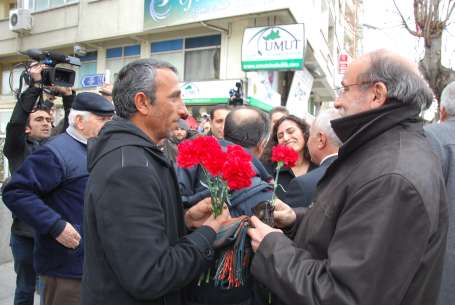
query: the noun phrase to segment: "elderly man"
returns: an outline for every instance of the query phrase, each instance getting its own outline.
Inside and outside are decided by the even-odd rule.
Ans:
[[[90,174],[85,203],[84,227],[86,252],[82,288],[82,305],[184,304],[185,295],[184,288],[207,268],[213,257],[213,243],[222,222],[228,219],[227,209],[215,219],[210,214],[210,201],[201,203],[202,209],[196,206],[185,219],[174,167],[157,144],[171,136],[178,125],[179,120],[188,114],[183,103],[176,69],[168,63],[149,59],[133,61],[121,69],[114,85],[113,98],[118,117],[108,123],[90,147],[88,163]],[[186,235],[185,220],[190,227],[192,221],[200,221],[203,225],[190,234]]]
[[[433,149],[440,158],[445,181],[448,192],[449,214],[449,228],[447,242],[447,250],[444,264],[440,295],[438,303],[441,305],[451,304],[455,304],[455,245],[455,168],[454,170],[455,162],[455,82],[451,82],[442,92],[440,102],[440,118],[441,122],[425,126],[425,132],[429,139]]]
[[[249,231],[256,254],[252,262],[252,274],[271,289],[284,304],[387,305],[435,304],[438,295],[446,243],[447,225],[447,195],[440,165],[425,137],[419,115],[422,109],[428,107],[432,101],[432,93],[415,66],[397,55],[384,50],[380,50],[355,59],[345,74],[335,105],[343,112],[343,117],[331,122],[333,129],[342,142],[337,159],[332,164],[319,184],[314,204],[306,210],[295,212],[283,205],[277,205],[275,215],[280,226],[295,226],[287,229],[295,233],[292,241],[279,230],[271,228],[253,217],[252,222],[255,227]]]
[[[285,202],[292,207],[308,207],[311,203],[315,195],[318,182],[323,176],[328,168],[337,157],[338,149],[341,143],[330,125],[330,121],[341,117],[340,112],[335,109],[330,109],[319,113],[310,128],[307,144],[312,162],[320,166],[304,175],[292,179],[287,189]]]
[[[80,304],[80,281],[82,274],[83,248],[81,244],[83,199],[85,187],[88,178],[87,165],[87,139],[96,136],[105,122],[111,119],[114,112],[113,105],[100,95],[92,93],[80,93],[74,100],[69,116],[69,126],[66,132],[52,139],[28,156],[21,166],[13,175],[10,182],[6,185],[3,195],[4,202],[13,213],[22,220],[33,227],[35,234],[35,242],[34,265],[37,273],[44,276],[44,300],[46,305],[63,305]]]

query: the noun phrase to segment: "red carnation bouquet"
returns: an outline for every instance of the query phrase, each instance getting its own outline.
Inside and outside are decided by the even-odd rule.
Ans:
[[[251,179],[255,174],[252,165],[252,156],[241,147],[237,145],[228,145],[226,151],[224,151],[216,138],[212,136],[202,136],[194,139],[184,141],[178,145],[178,150],[177,163],[179,167],[186,168],[192,167],[196,165],[201,165],[207,177],[207,186],[211,194],[212,208],[215,217],[221,214],[225,202],[229,204],[229,190],[236,190],[251,186]]]
[[[291,148],[284,145],[277,145],[272,148],[272,162],[277,162],[276,171],[276,175],[274,183],[273,195],[271,202],[273,208],[274,206],[276,197],[275,192],[278,185],[278,181],[280,169],[283,167],[289,168],[294,167],[297,161],[299,156],[297,152]]]

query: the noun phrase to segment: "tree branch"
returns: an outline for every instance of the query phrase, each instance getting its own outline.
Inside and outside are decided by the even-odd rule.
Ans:
[[[393,2],[398,13],[402,20],[403,24],[408,32],[414,36],[419,37],[421,37],[421,35],[415,31],[412,30],[407,23],[403,15],[397,5],[395,0],[393,0]]]

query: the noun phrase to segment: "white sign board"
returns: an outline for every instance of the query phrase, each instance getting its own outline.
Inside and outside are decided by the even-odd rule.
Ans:
[[[262,109],[266,111],[270,111],[274,107],[281,105],[281,95],[273,89],[271,85],[268,80],[267,75],[262,72],[249,72],[248,75],[248,85],[247,100],[249,105]]]
[[[287,102],[286,107],[291,113],[301,118],[305,118],[308,114],[308,104],[314,79],[307,69],[303,69],[305,70],[295,72],[294,75],[289,93]]]
[[[248,71],[261,70],[299,70],[303,68],[305,44],[304,29],[304,24],[294,24],[290,25],[279,25],[263,27],[249,28],[245,29],[242,45],[242,70]]]
[[[235,84],[241,80],[222,80],[218,81],[211,81],[189,82],[181,83],[182,97],[186,105],[204,105],[215,104],[228,103],[229,99],[229,91],[236,88]]]

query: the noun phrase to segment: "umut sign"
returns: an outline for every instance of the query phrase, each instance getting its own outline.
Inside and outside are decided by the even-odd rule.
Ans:
[[[242,69],[246,71],[259,70],[299,70],[303,68],[305,44],[304,29],[304,24],[295,24],[291,25],[279,25],[266,27],[252,28],[245,29],[242,46]]]

